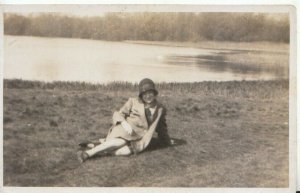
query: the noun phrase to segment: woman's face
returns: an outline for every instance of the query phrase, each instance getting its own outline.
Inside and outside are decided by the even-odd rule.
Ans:
[[[156,95],[155,95],[154,91],[150,90],[151,91],[146,91],[146,92],[142,94],[142,98],[145,103],[147,104],[151,104],[156,99]]]

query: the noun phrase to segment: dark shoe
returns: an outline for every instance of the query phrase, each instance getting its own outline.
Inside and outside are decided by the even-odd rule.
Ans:
[[[84,151],[80,151],[78,152],[77,153],[77,157],[79,162],[82,163],[86,161],[89,157],[89,155]]]
[[[88,141],[84,141],[78,144],[81,148],[91,148],[101,144],[102,143],[98,141],[94,141],[86,140]]]

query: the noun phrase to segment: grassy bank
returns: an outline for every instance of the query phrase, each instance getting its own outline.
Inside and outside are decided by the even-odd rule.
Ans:
[[[284,79],[284,80],[256,81],[236,81],[218,82],[214,81],[187,83],[157,83],[156,86],[158,90],[164,93],[169,94],[173,93],[179,95],[192,95],[197,94],[201,96],[212,96],[246,98],[264,98],[262,99],[287,97],[288,96],[286,92],[289,86],[289,81]],[[113,82],[106,84],[95,84],[83,82],[70,82],[56,81],[52,82],[34,81],[29,81],[18,79],[6,79],[4,82],[4,89],[27,89],[50,90],[57,90],[72,91],[72,90],[89,91],[110,92],[122,94],[124,92],[129,92],[136,93],[138,90],[138,85],[127,82]]]
[[[85,139],[92,139],[105,136],[110,126],[112,113],[120,108],[128,98],[137,95],[137,86],[129,83],[113,83],[105,85],[73,82],[55,82],[51,83],[16,80],[4,80],[4,87],[4,186],[104,186],[112,187],[116,186],[143,187],[288,187],[288,80],[268,81],[214,82],[188,83],[158,83],[159,99],[168,109],[167,121],[170,135],[178,142],[177,146],[164,148],[156,146],[154,141],[147,151],[137,156],[121,157],[98,157],[80,165],[76,160],[77,143]]]

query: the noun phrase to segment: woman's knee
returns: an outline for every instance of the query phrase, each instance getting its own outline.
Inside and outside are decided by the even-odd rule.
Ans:
[[[114,152],[114,155],[119,156],[127,156],[132,154],[132,153],[129,147],[127,145],[123,147],[118,149]]]
[[[111,146],[120,147],[126,145],[127,141],[126,143],[126,140],[119,138],[114,138],[106,140],[105,144]]]

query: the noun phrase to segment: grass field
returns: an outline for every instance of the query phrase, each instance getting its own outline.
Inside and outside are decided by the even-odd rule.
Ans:
[[[61,82],[48,83],[16,80],[4,80],[4,186],[62,186],[149,187],[288,187],[288,140],[289,136],[288,127],[288,80],[262,81],[221,82],[183,83],[163,83],[158,85],[159,99],[168,109],[167,123],[171,137],[177,141],[178,145],[171,147],[161,148],[152,143],[148,150],[138,156],[120,157],[97,157],[79,165],[76,158],[77,144],[81,141],[105,136],[111,124],[111,118],[113,111],[118,110],[129,97],[137,96],[137,86],[129,83],[113,83],[105,85],[95,85],[83,83]]]

